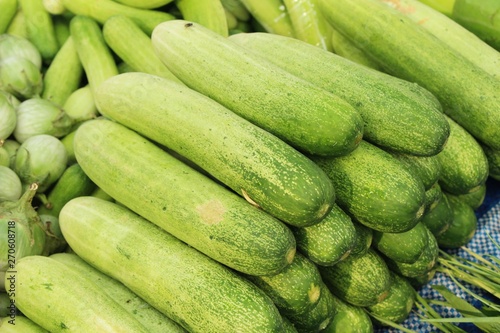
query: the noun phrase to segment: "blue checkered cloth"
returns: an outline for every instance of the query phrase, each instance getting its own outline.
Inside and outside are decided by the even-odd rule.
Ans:
[[[491,237],[500,245],[500,182],[489,178],[487,184],[487,191],[485,199],[482,205],[475,211],[478,218],[478,228],[475,235],[467,247],[479,254],[490,254],[500,258],[500,251],[489,238]],[[441,285],[445,286],[459,296],[476,306],[480,307],[480,302],[476,300],[456,286],[452,280],[444,274],[436,273],[435,277],[425,286],[419,289],[419,294],[426,299],[444,300],[440,294],[432,289],[429,285]],[[413,311],[403,324],[401,325],[417,332],[439,332],[439,330],[430,324],[420,321],[418,316]],[[433,308],[443,317],[458,317],[459,315],[456,310],[444,307],[436,307]],[[457,325],[467,332],[476,333],[482,332],[472,324],[464,323]],[[392,328],[376,328],[375,333],[395,333],[402,331]],[[465,258],[469,258],[468,254],[462,250],[448,250],[447,252],[451,254],[457,254]],[[491,299],[491,296],[485,294],[482,290],[471,287],[471,290],[484,297]]]

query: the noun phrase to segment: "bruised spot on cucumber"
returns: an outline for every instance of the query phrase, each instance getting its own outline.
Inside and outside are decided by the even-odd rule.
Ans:
[[[210,200],[197,207],[197,211],[200,217],[204,223],[211,225],[217,224],[223,220],[223,216],[226,211],[225,207],[220,201],[216,200]]]
[[[311,284],[311,288],[309,291],[308,295],[311,302],[312,303],[316,303],[318,300],[321,294],[321,289],[319,285]]]

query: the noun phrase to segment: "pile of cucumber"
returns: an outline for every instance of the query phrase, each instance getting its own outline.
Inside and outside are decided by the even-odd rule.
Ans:
[[[456,249],[469,243],[478,227],[475,211],[484,202],[487,180],[500,181],[500,58],[494,28],[477,35],[436,9],[416,0],[24,0],[0,0],[0,296],[0,332],[157,332],[246,333],[373,332],[377,327],[404,322],[413,310],[418,289],[430,281],[437,270],[440,249]]]

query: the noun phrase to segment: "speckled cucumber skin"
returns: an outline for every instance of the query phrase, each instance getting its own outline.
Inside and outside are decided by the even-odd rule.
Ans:
[[[443,194],[433,209],[425,213],[420,221],[430,230],[432,234],[436,237],[440,234],[446,231],[450,225],[453,219],[453,212],[451,207],[445,194]]]
[[[213,100],[193,90],[169,80],[142,73],[128,73],[113,77],[102,84],[96,94],[96,102],[102,114],[171,149],[190,160],[239,194],[248,197],[265,211],[285,222],[298,226],[305,226],[317,223],[330,211],[334,201],[334,189],[327,175],[311,160],[275,136],[240,117]]]
[[[265,275],[278,273],[292,261],[295,251],[295,240],[292,233],[283,223],[261,210],[249,204],[242,198],[176,159],[143,137],[121,125],[106,119],[96,119],[85,123],[78,128],[74,141],[75,153],[77,160],[84,171],[95,184],[119,202],[183,241],[216,260],[241,272],[252,275]]]
[[[362,307],[354,306],[343,301],[332,293],[334,309],[334,315],[331,322],[322,333],[374,333],[374,328],[371,319]]]
[[[395,153],[391,153],[394,157],[404,165],[409,171],[413,173],[421,179],[424,185],[424,189],[428,190],[438,181],[441,173],[441,165],[436,155],[430,156],[417,156],[405,154]]]
[[[191,332],[209,333],[232,332],[283,332],[283,323],[278,311],[272,302],[262,291],[230,270],[125,208],[110,202],[91,197],[79,197],[69,202],[63,209],[60,216],[61,227],[68,243],[77,255],[96,268],[119,281],[150,304]]]
[[[217,101],[239,115],[287,142],[302,152],[327,156],[336,156],[343,155],[355,149],[362,137],[363,129],[363,120],[357,111],[343,99],[293,75],[222,36],[198,24],[183,20],[175,20],[158,24],[152,35],[153,45],[159,57],[170,70],[189,87]]]
[[[295,75],[345,99],[360,113],[364,121],[364,139],[386,149],[416,155],[425,156],[434,155],[441,151],[449,134],[449,127],[442,114],[441,107],[434,96],[418,85],[367,68],[354,63],[333,53],[293,38],[265,33],[232,34],[229,39]]]
[[[332,180],[336,191],[337,203],[345,212],[353,216],[359,222],[370,228],[383,232],[404,232],[415,226],[425,209],[425,190],[422,182],[405,168],[393,156],[379,148],[363,140],[355,151],[345,156],[333,158],[327,158],[311,157],[323,169]]]

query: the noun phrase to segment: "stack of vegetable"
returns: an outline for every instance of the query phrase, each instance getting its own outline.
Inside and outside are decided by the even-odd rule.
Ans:
[[[416,291],[431,280],[436,271],[452,273],[471,284],[466,275],[450,268],[454,262],[443,250],[461,248],[473,238],[478,226],[475,211],[485,199],[487,178],[500,181],[500,54],[494,47],[494,30],[477,36],[437,10],[415,0],[266,0],[152,0],[146,1],[124,0],[1,0],[0,39],[0,219],[3,224],[0,303],[6,304],[0,327],[28,332],[62,331],[193,332],[371,332],[377,327],[402,323],[414,308],[430,308]],[[485,284],[478,286],[491,293],[498,285],[496,260]],[[497,317],[499,308],[491,306],[482,317]],[[498,330],[498,323],[479,327]]]

